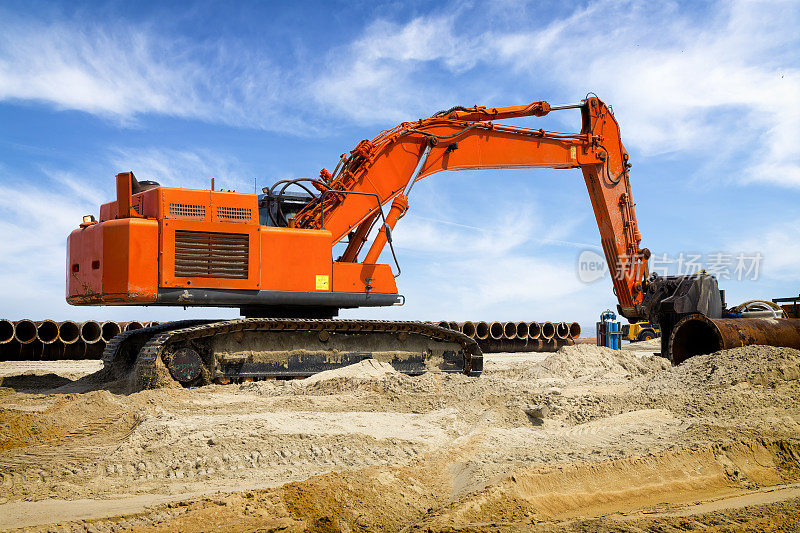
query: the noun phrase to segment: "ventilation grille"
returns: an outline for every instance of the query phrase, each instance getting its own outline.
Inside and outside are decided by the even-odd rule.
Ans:
[[[245,279],[248,277],[249,239],[247,234],[182,231],[175,231],[175,277],[201,277]]]
[[[217,207],[216,210],[217,218],[222,221],[235,222],[249,222],[251,218],[251,208],[223,207]]]
[[[169,213],[171,217],[190,219],[205,219],[205,206],[202,205],[188,204],[170,203],[169,208]]]

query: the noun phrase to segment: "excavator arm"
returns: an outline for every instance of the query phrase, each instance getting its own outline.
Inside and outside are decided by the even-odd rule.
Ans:
[[[602,246],[622,314],[633,321],[644,317],[643,301],[650,251],[640,248],[641,237],[638,227],[630,185],[628,155],[621,141],[619,127],[610,108],[596,97],[591,97],[576,105],[554,107],[545,102],[534,102],[528,105],[501,108],[457,107],[414,122],[403,123],[369,140],[362,141],[347,156],[343,156],[332,175],[324,168],[313,184],[321,193],[291,220],[292,227],[306,229],[324,229],[331,232],[332,246],[349,236],[347,248],[339,261],[356,262],[373,226],[380,221],[385,231],[379,231],[362,263],[375,263],[391,234],[391,230],[408,209],[408,197],[415,182],[440,171],[500,168],[581,168],[600,233]],[[582,124],[580,133],[562,133],[497,124],[495,120],[546,115],[551,111],[580,108]],[[383,215],[382,206],[392,201],[388,215]]]

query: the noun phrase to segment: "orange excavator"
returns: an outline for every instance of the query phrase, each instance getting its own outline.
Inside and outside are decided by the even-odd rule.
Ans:
[[[417,121],[403,123],[357,145],[349,154],[343,154],[332,173],[323,168],[318,178],[282,179],[259,195],[220,190],[201,190],[161,187],[156,182],[138,181],[131,172],[117,174],[117,199],[101,206],[99,220],[88,214],[68,238],[67,301],[74,305],[136,305],[238,307],[245,318],[234,320],[172,322],[119,335],[107,347],[103,359],[108,367],[135,369],[143,387],[152,386],[166,367],[174,379],[187,386],[217,381],[303,376],[370,358],[388,361],[398,370],[414,375],[432,369],[476,375],[482,371],[482,354],[472,338],[427,323],[333,319],[341,308],[403,304],[395,282],[399,267],[392,244],[392,230],[407,211],[415,182],[444,170],[545,167],[582,170],[621,314],[633,320],[657,316],[667,321],[698,310],[698,292],[720,296],[715,280],[648,277],[649,250],[642,248],[630,184],[628,157],[612,109],[593,95],[574,105],[552,106],[543,101],[512,107],[454,107]],[[541,116],[567,109],[581,110],[581,132],[563,133],[499,124],[504,119]],[[377,261],[388,244],[397,270]],[[334,260],[334,246],[341,244],[343,252]],[[371,235],[373,239],[366,253],[362,253]]]

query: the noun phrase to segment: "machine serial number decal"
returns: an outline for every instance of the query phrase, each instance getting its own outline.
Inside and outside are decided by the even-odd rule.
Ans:
[[[329,290],[329,275],[316,275],[316,290],[325,291]]]

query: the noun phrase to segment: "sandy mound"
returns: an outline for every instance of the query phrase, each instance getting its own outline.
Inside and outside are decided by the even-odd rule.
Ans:
[[[670,386],[677,388],[690,389],[700,387],[721,387],[746,382],[752,385],[760,385],[773,387],[783,382],[800,380],[800,350],[789,348],[753,345],[728,350],[724,350],[711,354],[692,357],[662,376],[653,379],[653,385]]]
[[[664,358],[653,356],[639,356],[633,353],[585,344],[563,347],[532,368],[526,377],[536,379],[550,379],[593,383],[623,381],[654,374],[670,367],[669,362]]]
[[[318,373],[296,383],[303,385],[314,384],[323,381],[335,379],[370,379],[379,378],[391,374],[396,374],[398,373],[389,363],[385,362],[376,361],[372,359],[366,359],[357,363],[343,367]]]

